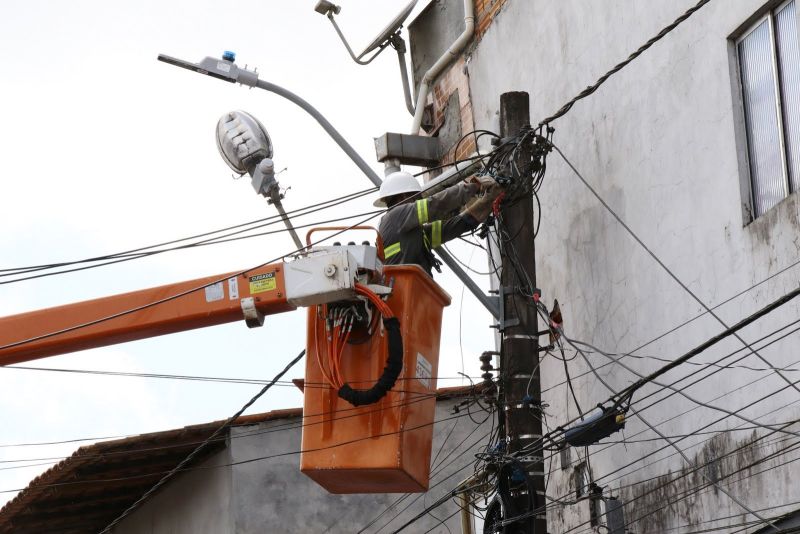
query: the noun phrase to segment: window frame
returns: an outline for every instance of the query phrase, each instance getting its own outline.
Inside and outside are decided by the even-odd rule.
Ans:
[[[732,83],[738,106],[736,121],[737,152],[741,155],[739,159],[740,175],[740,187],[742,194],[743,225],[745,226],[758,219],[777,206],[796,191],[791,191],[786,132],[786,112],[783,100],[783,85],[777,45],[775,22],[776,14],[790,4],[793,0],[774,0],[766,4],[732,33],[729,38],[729,52],[732,68]],[[783,189],[783,199],[761,214],[756,214],[755,186],[750,158],[750,142],[744,101],[745,89],[743,83],[741,56],[738,45],[765,21],[767,21],[770,41],[771,63],[772,73],[774,77],[775,107],[774,111],[778,129]],[[797,4],[798,0],[794,0],[798,30],[800,36],[800,8]]]

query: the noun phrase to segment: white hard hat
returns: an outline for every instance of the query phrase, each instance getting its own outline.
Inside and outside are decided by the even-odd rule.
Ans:
[[[391,174],[382,182],[379,192],[379,198],[372,204],[377,207],[387,207],[385,201],[389,197],[405,193],[420,193],[421,187],[417,180],[408,172],[399,171]]]

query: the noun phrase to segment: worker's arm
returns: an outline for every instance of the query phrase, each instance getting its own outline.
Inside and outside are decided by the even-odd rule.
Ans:
[[[479,185],[472,183],[462,183],[450,187],[427,198],[418,200],[412,203],[404,204],[391,209],[401,211],[392,217],[402,221],[401,227],[403,231],[409,231],[415,227],[422,226],[437,220],[448,219],[451,214],[466,204],[479,190]]]
[[[425,236],[431,248],[436,248],[445,243],[463,234],[476,228],[481,223],[468,213],[462,213],[445,221],[438,220],[424,226]]]

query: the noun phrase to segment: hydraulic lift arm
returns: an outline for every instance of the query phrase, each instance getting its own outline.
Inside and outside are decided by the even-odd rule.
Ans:
[[[250,327],[262,325],[264,316],[293,310],[300,306],[327,303],[356,297],[354,287],[359,275],[364,279],[380,269],[376,248],[367,246],[346,246],[342,247],[320,247],[293,261],[269,264],[247,272],[236,272],[213,276],[0,318],[0,365],[7,365],[70,352],[152,337],[245,319]]]

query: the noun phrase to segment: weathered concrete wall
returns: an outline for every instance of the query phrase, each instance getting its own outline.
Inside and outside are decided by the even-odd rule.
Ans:
[[[725,322],[733,323],[797,286],[798,268],[780,274],[781,270],[797,261],[800,244],[800,202],[796,194],[750,225],[744,209],[742,115],[732,60],[731,34],[763,7],[764,0],[712,2],[557,122],[555,141],[598,192],[664,263],[706,304],[715,306],[775,274],[769,281],[722,305],[716,312]],[[629,352],[701,313],[702,308],[628,235],[553,152],[540,196],[543,220],[537,243],[539,285],[548,304],[556,297],[561,304],[567,334],[613,353]],[[500,93],[520,90],[530,92],[533,124],[552,113],[691,6],[696,0],[607,1],[557,0],[513,0],[506,3],[467,60],[475,127],[497,130]],[[793,454],[777,450],[797,442],[763,429],[682,437],[702,428],[708,433],[749,424],[696,404],[672,392],[661,392],[634,405],[648,422],[675,439],[691,462],[702,464],[718,457],[707,469],[739,499],[770,517],[788,510],[775,505],[800,501]],[[700,487],[705,480],[694,474],[672,483],[688,463],[634,415],[624,432],[628,445],[592,446],[591,467],[599,485],[625,499],[626,520],[641,519],[630,527],[635,532],[685,531],[710,519],[728,517],[722,525],[754,519],[722,492]],[[685,389],[694,398],[736,411],[765,397],[740,413],[762,422],[782,422],[798,418],[800,394],[774,373],[737,368],[720,371]],[[584,452],[572,450],[572,462],[562,470],[556,454],[547,493],[566,502],[550,509],[551,532],[563,532],[588,520],[588,501],[570,504],[575,498],[574,466]],[[724,328],[707,315],[641,349],[637,354],[673,359]],[[578,414],[565,386],[562,362],[547,356],[541,367],[551,428]],[[609,391],[593,376],[582,356],[568,363],[583,410],[609,397]],[[750,343],[799,317],[798,303],[792,303],[741,332]],[[758,351],[774,366],[797,366],[800,356],[797,334]],[[618,390],[639,378],[599,354],[586,355],[612,389]],[[688,376],[677,386],[684,387],[714,371],[687,364],[663,377],[667,383]],[[708,363],[743,347],[735,338],[696,358]],[[641,373],[654,370],[664,362],[628,357],[623,362]],[[752,355],[738,363],[759,369],[768,365]],[[635,397],[641,400],[660,388],[648,386]],[[746,355],[741,351],[727,364]]]
[[[124,534],[260,534],[265,532],[350,533],[357,532],[378,518],[364,533],[391,532],[449,491],[473,472],[474,454],[487,445],[493,419],[479,409],[472,408],[472,419],[462,407],[457,414],[454,410],[465,398],[438,401],[434,430],[431,488],[426,494],[336,495],[329,494],[299,471],[301,418],[284,419],[232,429],[228,448],[206,461],[203,467],[220,466],[214,469],[201,469],[179,476],[122,523],[115,533]],[[418,521],[410,532],[423,532],[431,527],[433,533],[455,532],[461,527],[458,506],[449,501]],[[443,525],[436,526],[440,520],[450,517]],[[284,453],[288,455],[261,459]]]
[[[114,529],[114,534],[222,534],[234,531],[230,505],[231,491],[231,468],[215,466],[225,466],[231,462],[229,450],[225,449],[201,463],[198,469],[177,476]]]

